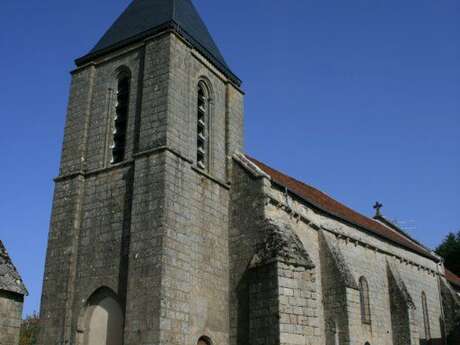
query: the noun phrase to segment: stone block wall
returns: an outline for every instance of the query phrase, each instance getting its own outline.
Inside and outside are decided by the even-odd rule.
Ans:
[[[243,96],[242,92],[226,80],[224,76],[197,52],[193,50],[182,40],[174,35],[170,35],[169,49],[171,58],[169,71],[168,92],[167,143],[168,147],[193,163],[196,159],[197,135],[197,100],[198,84],[200,80],[204,80],[209,88],[211,95],[211,104],[209,130],[209,153],[210,159],[209,174],[221,181],[228,182],[228,163],[232,154],[243,149]]]
[[[165,190],[165,171],[166,153],[162,152],[140,157],[136,159],[132,197],[131,220],[126,302],[125,317],[125,344],[129,345],[154,343],[158,344],[160,340],[160,330],[162,269],[162,249],[164,244]]]
[[[17,345],[19,342],[19,337],[21,324],[22,320],[23,300],[23,296],[17,295],[17,294],[4,291],[0,291],[0,345]]]
[[[371,319],[371,323],[367,324],[362,321],[360,294],[359,290],[349,291],[348,296],[348,308],[347,312],[349,320],[350,338],[350,344],[367,342],[378,345],[386,343],[391,337],[392,332],[390,315],[389,286],[388,288],[387,269],[384,257],[379,257],[379,254],[374,251],[360,246],[356,246],[352,243],[347,244],[346,241],[331,236],[336,246],[341,253],[355,281],[359,282],[362,276],[367,281],[369,289],[369,295]]]
[[[86,145],[85,139],[87,135],[87,130],[89,114],[91,105],[92,91],[94,79],[95,67],[87,67],[72,74],[66,121],[62,151],[61,156],[60,175],[65,175],[78,172],[82,170],[85,157]]]
[[[451,344],[455,344],[455,341],[460,342],[460,298],[452,287],[444,278],[440,278],[439,283],[441,287],[441,292],[442,298],[443,308],[445,319],[445,335],[450,341],[449,345]]]
[[[161,253],[162,257],[161,287],[160,344],[195,344],[202,335],[219,344],[229,344],[229,303],[228,216],[229,191],[227,186],[216,182],[194,168],[191,164],[174,154],[168,152],[166,156],[165,169],[165,198],[162,245]]]
[[[157,129],[162,127],[165,138],[165,126],[154,122],[156,127],[151,126],[146,115],[141,132],[140,112],[143,106],[151,108],[148,96],[143,104],[143,94],[159,89],[162,73],[156,68],[162,57],[169,58],[168,49],[161,49],[165,44],[161,37],[151,43],[146,43],[147,47],[155,46],[156,59],[150,59],[145,69],[149,88],[143,90],[145,47],[131,47],[102,58],[94,64],[79,69],[73,72],[60,173],[56,183],[45,273],[41,314],[43,323],[40,344],[60,342],[75,342],[76,332],[82,332],[81,321],[86,304],[92,293],[102,287],[110,288],[120,299],[125,310],[128,293],[128,274],[130,258],[131,224],[134,218],[136,226],[139,221],[138,217],[142,216],[143,227],[151,225],[146,219],[158,219],[156,212],[161,205],[156,201],[157,208],[151,206],[161,194],[154,187],[161,188],[160,184],[145,178],[154,169],[155,177],[160,176],[157,162],[153,159],[145,170],[143,160],[139,159],[140,173],[136,171],[135,155],[138,151],[141,134],[148,130],[151,137],[160,136]],[[116,165],[110,165],[110,148],[116,101],[116,87],[118,74],[122,68],[130,70],[131,78],[125,161]],[[155,196],[147,204],[138,202],[146,193]],[[152,78],[152,69],[157,74],[158,78]],[[141,212],[147,208],[149,217]],[[131,214],[134,202],[136,214]],[[165,112],[166,108],[152,107]],[[161,65],[166,72],[168,65]],[[158,271],[153,275],[159,279]]]
[[[175,34],[164,33],[143,42],[99,58],[94,62],[73,72],[60,173],[56,183],[41,310],[43,323],[40,344],[45,345],[58,342],[77,343],[84,338],[75,336],[85,332],[85,312],[92,294],[100,288],[109,289],[117,298],[125,315],[124,345],[143,343],[175,344],[196,343],[202,335],[220,344],[229,343],[229,256],[228,252],[229,190],[228,181],[229,155],[242,148],[242,93],[200,55]],[[197,87],[200,78],[206,78],[213,92],[213,105],[211,135],[211,165],[209,171],[201,172],[195,166],[196,111]],[[131,78],[125,160],[111,165],[111,143],[116,100],[117,76],[121,69],[129,71]]]
[[[314,268],[308,269],[302,267],[298,267],[279,262],[278,265],[278,288],[279,310],[280,345],[310,345],[317,344],[320,340],[322,336],[319,331],[319,322],[318,311],[321,306],[316,289],[316,272]]]
[[[137,111],[138,123],[137,144],[135,147],[137,153],[145,152],[167,146],[167,123],[168,105],[169,89],[170,49],[170,40],[168,35],[162,35],[146,42],[144,49],[144,58],[141,63],[142,78],[139,78],[138,87],[139,92],[137,97],[139,106]]]
[[[169,53],[166,130],[165,174],[163,178],[165,184],[163,229],[161,254],[162,258],[160,321],[160,344],[195,344],[204,336],[217,344],[229,344],[229,219],[230,187],[228,183],[228,157],[232,155],[234,150],[241,150],[242,138],[242,92],[236,90],[230,99],[227,95],[229,81],[205,59],[176,35],[168,35]],[[197,110],[198,82],[204,79],[211,91],[212,99],[209,134],[210,165],[208,170],[202,171],[196,166]]]
[[[118,294],[124,304],[126,299],[129,243],[134,166],[133,158],[138,136],[139,84],[142,79],[144,50],[133,47],[102,58],[96,63],[79,69],[73,72],[61,163],[60,176],[56,179],[41,308],[42,328],[39,343],[74,342],[85,304],[93,292],[104,286]],[[131,78],[125,162],[113,166],[110,164],[111,156],[110,148],[116,102],[116,92],[117,78],[121,68],[129,69]]]
[[[265,236],[263,225],[265,220],[264,203],[264,187],[267,181],[263,178],[253,176],[247,173],[240,163],[234,161],[232,165],[232,175],[229,236],[230,278],[229,284],[230,294],[230,345],[251,344],[250,340],[258,335],[251,332],[250,313],[255,312],[250,306],[250,292],[251,284],[255,278],[252,274],[258,275],[260,268],[253,273],[249,271],[250,263],[257,251],[257,245],[263,242]],[[271,331],[268,336],[276,338],[277,334]],[[258,311],[263,308],[262,304],[255,307]],[[270,291],[266,292],[270,297]],[[267,272],[262,278],[267,276]],[[256,286],[254,291],[258,291]]]
[[[251,174],[246,171],[252,167],[245,166],[245,162],[237,160],[233,166],[232,189],[232,216],[230,230],[231,280],[231,318],[232,344],[322,344],[321,328],[322,312],[318,278],[318,272],[310,257],[310,242],[305,248],[293,230],[294,225],[284,218],[279,210],[273,212],[267,204],[267,189],[271,185],[268,179],[255,171]],[[319,255],[318,249],[314,254],[317,259]],[[293,225],[287,227],[283,224]]]
[[[392,326],[393,342],[394,345],[418,345],[419,340],[417,323],[415,316],[415,306],[404,282],[395,268],[388,267],[388,273],[390,301],[390,309]]]
[[[253,345],[276,345],[280,344],[280,329],[279,325],[280,319],[280,308],[278,269],[278,263],[274,263],[265,265],[251,269],[248,273],[249,277],[248,297],[247,301],[248,333],[248,338],[247,343]]]
[[[84,331],[78,324],[89,299],[100,287],[107,287],[117,295],[123,307],[126,303],[128,264],[128,256],[130,243],[131,209],[133,185],[133,169],[130,165],[110,171],[87,176],[85,180],[84,192],[81,203],[81,220],[78,230],[78,241],[74,252],[77,258],[74,275],[72,282],[73,286],[71,310],[71,331],[70,335],[72,339],[76,329],[80,332]]]
[[[49,339],[63,339],[70,333],[70,320],[72,316],[70,312],[73,301],[72,297],[74,286],[72,282],[75,276],[75,266],[78,258],[74,255],[78,241],[77,233],[80,219],[79,214],[81,206],[81,198],[83,191],[84,179],[78,175],[77,177],[57,182],[55,187],[50,229],[48,243],[47,256],[44,275],[43,291],[41,301],[41,331],[39,343],[43,345],[49,343]]]
[[[348,266],[341,255],[330,241],[328,234],[321,233],[319,240],[321,244],[320,251],[321,251],[320,260],[323,302],[322,306],[324,309],[324,339],[326,345],[350,344],[350,314],[349,297],[353,290],[357,290],[357,285],[355,280],[352,276]]]

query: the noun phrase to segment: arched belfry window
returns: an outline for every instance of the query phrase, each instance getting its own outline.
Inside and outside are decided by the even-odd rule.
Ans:
[[[123,70],[118,75],[116,94],[115,114],[113,122],[113,141],[111,147],[112,158],[111,163],[114,164],[121,162],[125,159],[127,127],[129,103],[130,89],[131,77],[129,71]]]
[[[428,308],[427,297],[425,292],[422,292],[422,302],[423,316],[425,335],[425,339],[427,340],[431,339],[431,333],[429,315]]]
[[[197,166],[201,169],[208,170],[210,157],[209,153],[210,131],[210,121],[211,101],[210,92],[208,87],[204,81],[200,81],[198,85],[197,96],[197,154],[196,158],[197,162]]]
[[[370,303],[369,286],[367,281],[365,277],[361,277],[359,281],[360,294],[361,314],[362,323],[367,324],[371,324],[371,316]]]

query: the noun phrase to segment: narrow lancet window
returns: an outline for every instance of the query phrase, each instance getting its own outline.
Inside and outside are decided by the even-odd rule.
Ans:
[[[116,105],[113,129],[113,142],[111,146],[112,156],[111,164],[115,164],[120,162],[125,159],[127,125],[130,89],[130,76],[126,73],[121,73],[118,79],[116,98]]]
[[[361,313],[362,323],[367,324],[371,324],[371,316],[370,303],[369,288],[368,283],[365,277],[361,277],[359,282],[360,284],[360,293]]]
[[[209,125],[210,101],[209,92],[204,82],[200,82],[198,86],[197,113],[197,165],[200,169],[207,170],[209,165]]]
[[[425,292],[422,292],[422,300],[423,318],[424,322],[425,338],[426,340],[430,340],[431,338],[431,333],[429,316],[427,299],[426,294]]]

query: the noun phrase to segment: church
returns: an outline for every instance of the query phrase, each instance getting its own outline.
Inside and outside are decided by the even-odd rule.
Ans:
[[[447,273],[440,258],[385,217],[378,202],[374,218],[363,216],[318,190],[283,173],[244,153],[243,129],[244,122],[242,82],[228,65],[191,0],[134,0],[87,55],[77,59],[72,79],[59,175],[56,179],[41,307],[42,330],[39,345],[400,345],[443,344],[454,328],[460,305],[459,297],[450,282],[459,278]]]

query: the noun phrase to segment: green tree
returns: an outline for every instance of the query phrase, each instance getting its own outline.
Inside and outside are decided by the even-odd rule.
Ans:
[[[439,247],[435,250],[437,254],[443,258],[445,262],[445,266],[451,271],[456,274],[460,276],[460,230],[457,234],[451,233],[446,237]]]
[[[36,345],[38,336],[39,328],[40,324],[39,323],[39,317],[37,313],[33,313],[33,314],[26,317],[21,324],[19,345]]]

